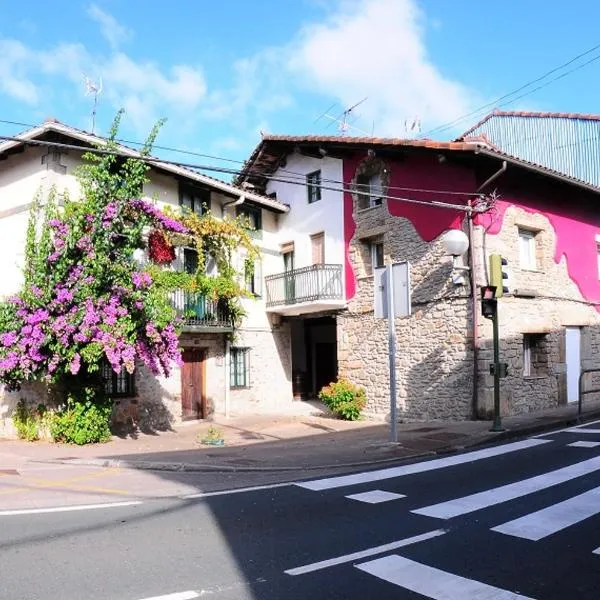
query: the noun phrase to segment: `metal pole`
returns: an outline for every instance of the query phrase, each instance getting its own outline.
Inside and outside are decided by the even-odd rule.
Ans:
[[[389,376],[390,398],[390,441],[393,443],[397,442],[397,412],[396,389],[396,367],[395,363],[396,351],[396,337],[395,318],[394,299],[393,276],[393,267],[389,263],[386,268],[387,282],[387,305],[389,360]]]
[[[494,380],[494,419],[491,431],[496,432],[503,431],[502,423],[500,413],[500,372],[499,349],[499,336],[498,313],[497,308],[492,320],[493,330]]]

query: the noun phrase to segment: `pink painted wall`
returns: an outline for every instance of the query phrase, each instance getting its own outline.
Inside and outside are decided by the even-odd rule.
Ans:
[[[463,192],[473,192],[476,186],[474,173],[468,168],[438,162],[436,155],[410,156],[401,161],[385,160],[391,170],[389,195],[427,201],[434,200],[466,204],[468,196],[394,189],[394,187]],[[464,215],[462,211],[417,205],[391,199],[388,203],[389,210],[392,215],[409,219],[422,239],[428,242],[433,240],[449,229],[461,228]],[[353,215],[353,202],[352,195],[346,191],[344,201],[344,217],[346,296],[348,301],[356,294],[356,277],[349,258],[350,244],[356,230],[356,224]],[[367,154],[362,153],[344,161],[344,181],[348,187],[359,164]]]
[[[488,233],[493,235],[499,233],[503,224],[505,212],[509,206],[515,206],[529,212],[542,214],[548,219],[554,229],[557,239],[554,256],[557,265],[565,256],[569,277],[578,287],[583,297],[590,302],[600,302],[600,283],[598,271],[598,246],[595,236],[600,234],[600,211],[593,207],[593,203],[598,203],[600,198],[576,192],[573,187],[570,195],[561,196],[548,187],[536,193],[527,192],[526,194],[500,190],[501,199],[497,203],[495,212],[479,216],[475,222],[489,228]],[[558,188],[565,193],[570,189],[562,186]],[[600,306],[595,307],[600,313]]]

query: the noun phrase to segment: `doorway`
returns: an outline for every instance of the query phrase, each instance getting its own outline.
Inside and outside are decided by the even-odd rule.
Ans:
[[[183,364],[181,372],[181,388],[182,420],[202,419],[206,417],[206,358],[207,350],[203,348],[185,348],[182,353]]]
[[[579,394],[579,378],[581,370],[581,329],[578,327],[567,327],[565,330],[565,340],[567,375],[567,402],[577,402]]]

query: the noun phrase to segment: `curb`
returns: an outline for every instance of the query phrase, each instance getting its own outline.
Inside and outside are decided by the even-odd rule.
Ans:
[[[600,410],[582,416],[581,421],[575,417],[562,418],[552,423],[542,423],[526,426],[516,429],[508,429],[499,433],[488,432],[479,439],[475,439],[460,445],[442,446],[435,450],[416,452],[407,455],[343,463],[297,466],[265,466],[223,465],[203,463],[167,462],[145,461],[130,461],[126,459],[95,458],[85,459],[29,459],[29,463],[50,464],[57,464],[75,466],[87,466],[136,470],[179,472],[228,473],[255,473],[300,472],[341,469],[372,466],[449,454],[462,451],[466,449],[500,442],[545,432],[552,433],[553,430],[576,425],[600,418]]]

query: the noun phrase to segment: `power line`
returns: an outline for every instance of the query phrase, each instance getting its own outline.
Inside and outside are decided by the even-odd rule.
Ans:
[[[485,110],[498,105],[498,103],[543,80],[554,73],[568,66],[583,57],[599,49],[600,49],[600,43],[581,53],[562,64],[548,71],[542,75],[524,84],[512,91],[492,101],[487,103],[472,111],[450,122],[434,128],[421,135],[421,137],[427,136],[434,132],[440,133],[448,129],[470,117],[478,114]],[[509,101],[503,103],[502,106],[505,106],[539,90],[549,84],[598,59],[599,56],[573,69],[568,71],[564,74],[552,80],[546,84],[538,87]]]
[[[109,155],[126,159],[132,159],[151,164],[161,164],[174,166],[194,171],[209,171],[232,174],[239,174],[240,172],[233,169],[211,165],[202,165],[166,160],[155,157],[140,155],[138,156],[112,150],[97,148],[89,148],[84,146],[44,140],[25,140],[12,136],[0,136],[0,140],[13,141],[30,145],[88,152],[101,155]],[[361,192],[361,196],[377,199],[389,199],[414,204],[467,212],[481,212],[481,210],[466,205],[462,205],[436,200],[418,200],[410,198]],[[342,187],[334,187],[323,185],[318,185],[319,189],[345,193],[357,193],[354,189],[345,187],[342,183]],[[307,181],[293,180],[271,176],[265,176],[267,179],[307,187]],[[244,190],[239,188],[240,194],[243,195]]]
[[[166,151],[217,160],[224,162],[229,162],[244,165],[245,161],[202,153],[176,148],[154,144],[152,148]],[[480,194],[473,192],[459,192],[452,190],[441,190],[416,188],[401,186],[388,186],[388,190],[395,190],[409,192],[417,192],[446,195],[473,196],[480,196]],[[0,119],[0,124],[8,124],[31,128],[39,127],[35,125],[8,120]],[[115,141],[125,145],[131,145],[143,147],[146,143],[116,138]],[[284,173],[304,179],[306,178],[306,174],[293,171],[288,169],[280,168],[280,172]],[[342,180],[323,178],[323,182],[335,184],[345,184]],[[241,174],[241,170],[231,174]]]

